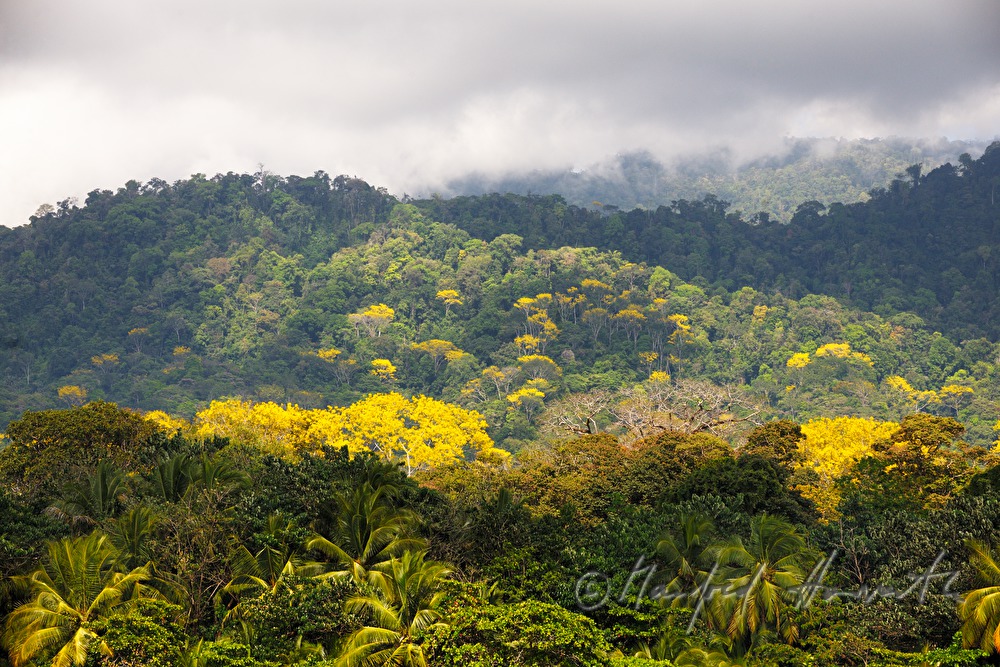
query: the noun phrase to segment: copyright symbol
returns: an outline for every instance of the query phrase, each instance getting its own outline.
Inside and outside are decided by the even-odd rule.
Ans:
[[[609,598],[611,587],[610,580],[606,574],[595,571],[590,571],[581,576],[577,581],[575,589],[575,597],[578,608],[585,612],[596,610],[604,606]]]

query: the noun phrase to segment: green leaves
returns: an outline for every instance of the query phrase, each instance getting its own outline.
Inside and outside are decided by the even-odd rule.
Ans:
[[[376,666],[424,667],[427,663],[423,647],[415,641],[442,621],[440,608],[444,595],[439,589],[440,583],[452,573],[445,565],[425,560],[426,552],[406,551],[398,558],[393,558],[376,566],[369,574],[378,594],[354,596],[346,602],[345,610],[367,619],[364,626],[356,631],[346,640],[343,651],[337,661],[337,667]]]
[[[972,540],[966,543],[972,554],[971,563],[984,587],[973,590],[967,593],[960,605],[958,611],[963,623],[962,630],[964,648],[977,647],[989,653],[1000,653],[1000,552],[981,542]]]
[[[30,599],[7,616],[1,638],[15,667],[19,667],[40,656],[54,655],[53,667],[82,666],[95,641],[103,651],[106,646],[92,628],[93,622],[130,603],[132,594],[144,594],[138,585],[149,580],[148,571],[142,567],[126,572],[117,570],[117,553],[104,534],[94,533],[86,537],[62,540],[48,544],[48,555],[42,568],[21,578],[20,583],[29,591]]]

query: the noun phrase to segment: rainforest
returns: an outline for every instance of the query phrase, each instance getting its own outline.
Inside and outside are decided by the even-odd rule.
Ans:
[[[358,178],[233,173],[168,182],[156,179],[41,207],[26,226],[0,230],[0,643],[8,665],[205,667],[338,666],[973,665],[1000,661],[1000,450],[1000,142],[926,172],[918,164],[855,203],[801,202],[787,220],[739,213],[714,195],[651,208],[573,205],[558,194],[399,198]]]

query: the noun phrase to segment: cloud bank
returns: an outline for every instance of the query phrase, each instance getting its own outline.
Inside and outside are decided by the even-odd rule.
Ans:
[[[725,147],[744,159],[781,148],[784,136],[875,137],[888,135],[988,139],[1000,134],[1000,4],[987,0],[804,3],[797,0],[710,0],[696,4],[627,0],[613,2],[477,2],[378,0],[360,3],[301,0],[279,3],[236,1],[15,0],[0,7],[0,225],[22,225],[40,204],[157,177],[173,181],[199,172],[254,171],[259,163],[279,174],[325,172],[358,175],[397,194],[427,192],[469,172],[495,174],[593,164],[617,152],[646,150],[661,160]]]

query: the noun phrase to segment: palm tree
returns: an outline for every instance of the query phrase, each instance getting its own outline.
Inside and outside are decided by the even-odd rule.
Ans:
[[[188,464],[188,473],[191,478],[191,486],[200,488],[203,493],[216,494],[222,496],[233,490],[247,488],[251,485],[251,479],[247,474],[239,470],[231,463],[225,460],[213,461],[204,453],[199,461]]]
[[[286,538],[294,528],[294,524],[286,521],[279,515],[269,515],[265,532],[270,539],[267,541],[278,546],[267,545],[254,553],[244,544],[238,545],[230,556],[230,567],[234,577],[221,589],[220,594],[229,596],[237,600],[269,592],[275,592],[288,576],[314,574],[317,566],[303,564],[301,556],[301,543],[293,543]],[[223,620],[223,624],[232,619],[241,619],[243,608],[241,603],[237,602],[236,606],[229,610]]]
[[[169,502],[178,502],[191,484],[195,462],[187,454],[179,453],[160,463],[154,471],[153,480],[155,490],[163,499]]]
[[[365,616],[368,624],[355,631],[346,641],[342,652],[336,663],[338,667],[426,667],[426,659],[421,645],[415,642],[419,634],[442,622],[442,616],[438,609],[444,594],[438,590],[440,582],[452,573],[445,565],[425,560],[426,551],[408,551],[381,564],[372,572],[378,595],[357,595],[346,602],[345,611]]]
[[[101,461],[95,472],[89,479],[69,484],[63,491],[60,498],[52,503],[47,511],[58,518],[66,520],[75,525],[95,526],[112,515],[119,504],[119,496],[124,490],[124,474],[105,461]]]
[[[692,639],[689,634],[678,631],[672,632],[665,629],[655,643],[639,642],[638,650],[633,656],[649,660],[664,661],[673,661],[686,651],[692,648]]]
[[[657,544],[656,551],[665,564],[664,576],[670,578],[665,587],[666,592],[671,595],[674,605],[690,604],[692,600],[698,597],[700,588],[708,574],[702,567],[711,551],[709,539],[714,532],[714,525],[710,518],[700,513],[682,514],[679,534],[666,534]]]
[[[154,558],[152,540],[158,517],[149,507],[139,505],[133,508],[118,517],[107,522],[105,529],[110,542],[117,551],[116,566],[119,571],[129,571],[140,567],[145,568],[149,577],[147,585],[159,592],[162,596],[171,602],[182,606],[186,605],[186,592],[176,578],[157,567]]]
[[[987,545],[970,539],[966,544],[972,552],[971,563],[986,586],[969,592],[960,603],[958,611],[963,624],[962,629],[963,647],[968,648],[977,647],[989,653],[1000,652],[1000,563],[1000,553]]]
[[[14,667],[20,667],[35,659],[52,655],[52,667],[82,666],[94,644],[104,651],[108,648],[90,626],[93,622],[127,603],[134,594],[141,594],[138,584],[147,580],[149,575],[143,566],[126,573],[119,572],[115,567],[118,555],[105,535],[96,532],[86,537],[49,542],[47,555],[43,567],[31,574],[18,578],[17,584],[29,591],[31,599],[17,608],[6,617],[1,640],[7,649]]]
[[[333,574],[347,573],[359,583],[364,580],[372,567],[408,550],[425,548],[425,542],[410,535],[418,520],[412,512],[396,508],[390,501],[387,495],[392,487],[374,487],[366,482],[350,492],[339,495],[336,499],[335,506],[324,510],[325,516],[320,528],[307,543],[307,549],[316,550],[335,561],[338,568]]]
[[[785,520],[763,514],[751,520],[751,533],[747,544],[738,538],[722,546],[718,552],[718,559],[728,586],[712,600],[710,619],[729,637],[746,648],[763,632],[773,630],[789,643],[797,638],[797,631],[786,608],[795,602],[796,596],[792,589],[803,583],[816,556],[806,543],[806,538]]]

